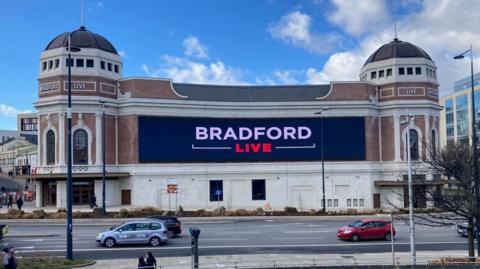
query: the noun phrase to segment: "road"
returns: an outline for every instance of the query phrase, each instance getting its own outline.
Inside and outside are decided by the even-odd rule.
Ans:
[[[381,241],[363,241],[359,242],[341,241],[336,238],[336,230],[350,221],[340,220],[298,219],[279,219],[250,220],[194,223],[184,223],[181,236],[170,239],[167,244],[157,248],[131,245],[118,247],[110,249],[98,246],[95,241],[95,237],[99,232],[108,230],[112,224],[78,224],[74,226],[74,258],[103,259],[109,259],[137,257],[148,251],[152,251],[154,255],[159,257],[186,256],[190,255],[190,237],[188,233],[188,227],[198,227],[201,231],[199,245],[200,255],[271,254],[289,253],[294,254],[315,254],[338,253],[345,254],[362,253],[391,252],[391,242]],[[3,243],[16,247],[20,256],[30,256],[48,253],[48,255],[65,255],[66,241],[64,224],[40,224],[22,223],[10,224],[9,236],[5,238]],[[425,226],[417,226],[416,238],[418,251],[457,250],[467,250],[466,239],[457,235],[454,226],[436,228]],[[404,223],[396,223],[397,235],[395,239],[395,251],[409,252],[409,241],[408,226]],[[351,221],[356,219],[352,217]]]

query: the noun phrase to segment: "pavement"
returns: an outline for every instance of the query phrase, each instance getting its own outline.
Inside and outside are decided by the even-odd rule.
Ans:
[[[391,251],[384,253],[366,253],[350,254],[346,255],[342,254],[271,254],[249,255],[231,255],[199,256],[199,268],[228,268],[247,267],[251,268],[260,267],[272,267],[314,266],[334,266],[367,265],[404,265],[411,264],[410,252],[396,252],[393,259]],[[103,260],[97,261],[95,265],[84,267],[86,269],[118,269],[137,268],[138,257],[133,257],[129,259]],[[465,257],[466,251],[427,251],[423,252],[417,252],[417,257],[416,261],[418,265],[425,264],[431,261],[444,257]],[[157,258],[157,262],[158,268],[175,269],[191,268],[191,256],[185,256],[183,257],[173,257]]]

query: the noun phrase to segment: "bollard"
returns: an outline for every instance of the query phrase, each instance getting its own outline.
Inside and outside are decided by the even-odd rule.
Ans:
[[[198,269],[199,267],[198,247],[198,239],[200,234],[200,230],[197,228],[192,227],[189,231],[190,231],[191,237],[191,256],[192,254],[191,267],[193,269]]]

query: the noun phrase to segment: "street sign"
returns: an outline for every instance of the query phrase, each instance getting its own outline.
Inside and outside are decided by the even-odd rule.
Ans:
[[[176,184],[167,184],[167,193],[177,193],[178,191],[178,185]]]

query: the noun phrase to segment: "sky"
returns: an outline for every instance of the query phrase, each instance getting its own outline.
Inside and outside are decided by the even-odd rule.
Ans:
[[[422,47],[436,63],[441,96],[453,90],[453,82],[470,74],[468,59],[455,62],[452,57],[473,45],[475,70],[480,70],[480,33],[480,0],[398,0],[394,1],[378,0],[235,0],[190,0],[135,1],[131,0],[83,0],[83,21],[88,30],[103,35],[115,46],[123,61],[123,77],[148,77],[171,78],[175,82],[222,84],[277,85],[294,84],[327,84],[331,81],[355,81],[364,62],[378,47],[393,40],[396,26],[399,39]],[[37,80],[40,54],[51,40],[59,34],[77,29],[81,23],[81,0],[0,0],[0,129],[16,129],[16,113],[35,111],[33,104],[37,99]]]

